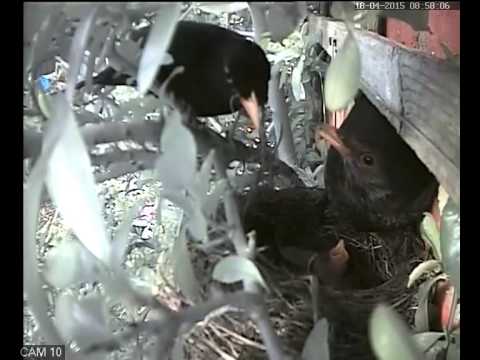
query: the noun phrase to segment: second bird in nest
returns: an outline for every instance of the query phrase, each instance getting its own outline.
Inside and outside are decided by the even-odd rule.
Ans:
[[[328,261],[349,261],[349,254],[339,248],[337,230],[347,228],[359,234],[365,234],[369,232],[394,232],[398,230],[412,229],[420,223],[424,212],[431,210],[433,202],[437,194],[438,182],[432,174],[368,98],[361,92],[356,99],[354,107],[339,130],[327,125],[318,129],[316,134],[317,140],[324,138],[331,145],[328,152],[325,173],[325,190],[298,188],[277,191],[261,188],[252,193],[244,206],[246,230],[257,229],[258,242],[279,248],[290,249],[288,253],[284,251],[281,257],[296,264],[309,261],[307,256],[300,256],[303,250],[310,250],[312,255],[317,256],[317,263],[326,262],[320,269],[339,268]],[[292,248],[301,249],[296,254]]]
[[[375,231],[392,229],[418,222],[424,212],[430,211],[438,189],[438,182],[429,170],[399,135],[388,121],[363,93],[360,93],[350,114],[338,131],[330,126],[324,126],[318,130],[317,134],[326,139],[331,146],[328,152],[325,173],[325,184],[332,207],[339,217],[350,223],[358,230]]]

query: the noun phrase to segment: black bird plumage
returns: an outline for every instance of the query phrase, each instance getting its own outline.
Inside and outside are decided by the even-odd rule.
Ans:
[[[263,50],[255,43],[233,31],[211,24],[187,21],[180,21],[177,26],[168,51],[173,57],[173,64],[162,66],[156,78],[156,86],[164,82],[176,66],[184,66],[184,72],[175,76],[167,86],[167,92],[173,94],[177,101],[186,105],[197,116],[213,116],[231,113],[238,110],[243,106],[247,112],[251,111],[245,103],[251,101],[250,107],[257,105],[262,106],[267,102],[268,90],[268,82],[270,78],[270,65]],[[109,67],[92,79],[94,84],[107,85],[127,85],[128,75],[117,73],[113,68]],[[137,41],[144,47],[150,28],[146,27],[132,31],[131,39]],[[76,88],[81,88],[85,84],[81,82]],[[249,113],[250,117],[255,116]]]
[[[323,126],[319,132],[331,145],[327,157],[325,179],[326,191],[298,188],[275,191],[271,189],[259,189],[250,195],[250,200],[246,202],[245,217],[247,228],[261,228],[259,235],[260,241],[270,244],[296,246],[317,251],[331,247],[335,243],[321,244],[315,243],[316,235],[324,231],[325,225],[331,225],[332,221],[343,224],[358,231],[389,231],[418,225],[424,212],[431,210],[438,188],[437,180],[374,105],[368,100],[364,94],[360,93],[353,108],[344,123],[338,131],[331,126]]]
[[[437,180],[379,111],[364,94],[360,92],[349,115],[338,130],[329,126],[322,126],[316,134],[326,139],[330,146],[327,157],[325,177],[326,190],[307,189],[261,190],[253,193],[245,211],[246,228],[258,229],[259,242],[273,247],[288,246],[319,252],[327,262],[329,257],[323,256],[335,245],[339,238],[345,239],[345,246],[349,255],[348,267],[338,282],[328,283],[324,279],[338,274],[317,274],[326,286],[320,286],[321,298],[320,311],[327,317],[334,332],[331,341],[331,355],[333,359],[357,358],[362,359],[374,359],[367,335],[369,315],[379,301],[395,303],[398,295],[413,294],[414,290],[405,288],[408,274],[425,254],[424,244],[419,235],[418,227],[424,212],[431,210],[438,188]],[[293,252],[280,254],[289,264],[298,262]],[[411,321],[411,303],[409,299],[401,305],[404,312]],[[375,256],[372,260],[372,253],[377,252],[388,260],[389,270]],[[372,250],[371,236],[380,244],[379,250]],[[367,244],[365,250],[357,244]],[[329,268],[324,266],[318,268],[324,271]],[[325,236],[333,231],[335,236]]]
[[[399,228],[419,221],[423,213],[431,210],[434,199],[437,195],[438,183],[434,176],[398,134],[388,121],[363,93],[360,93],[351,112],[338,131],[327,126],[319,131],[331,145],[328,153],[325,174],[325,183],[332,207],[343,220],[352,223],[357,230],[373,231]]]

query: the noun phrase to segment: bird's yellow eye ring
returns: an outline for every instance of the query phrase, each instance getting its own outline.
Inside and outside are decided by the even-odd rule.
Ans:
[[[369,154],[364,154],[361,156],[361,160],[363,164],[369,166],[373,166],[375,162],[375,160],[373,156]]]

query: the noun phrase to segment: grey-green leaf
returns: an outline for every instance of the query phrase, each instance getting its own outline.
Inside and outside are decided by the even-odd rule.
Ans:
[[[159,179],[162,183],[163,187],[168,190],[181,190],[190,187],[193,181],[196,168],[196,143],[191,133],[181,122],[181,116],[178,111],[174,111],[166,122],[162,135],[161,142],[162,152],[157,161],[156,165]]]
[[[98,5],[92,4],[89,14],[82,22],[76,31],[71,46],[69,56],[69,75],[67,81],[66,96],[69,103],[73,103],[75,87],[80,70],[84,57],[84,53],[86,49],[87,43],[93,28],[97,13]]]
[[[427,360],[433,360],[437,359],[438,353],[446,346],[445,334],[441,332],[425,332],[421,333],[413,334],[413,337],[418,346],[420,350],[424,352]]]
[[[176,28],[176,24],[182,7],[182,3],[166,3],[159,11],[154,24],[151,29],[147,39],[146,44],[140,62],[138,74],[138,90],[142,95],[146,93],[153,83],[159,68],[163,63],[165,59],[165,55]]]
[[[429,244],[432,247],[434,255],[437,260],[441,260],[440,234],[436,225],[435,221],[430,213],[426,213],[420,227],[420,232],[423,240]]]
[[[258,283],[266,289],[268,288],[263,278],[256,265],[252,261],[247,258],[236,255],[231,255],[220,260],[216,265],[212,275],[213,279],[223,283],[230,284],[241,281]]]
[[[436,260],[428,260],[421,263],[417,266],[414,269],[411,273],[410,273],[408,282],[407,287],[409,287],[424,274],[428,273],[435,270],[439,270],[441,267],[440,261]]]
[[[378,305],[371,315],[369,331],[370,342],[375,354],[379,360],[421,360],[422,356],[406,325],[396,312],[389,307],[382,305]]]
[[[195,271],[192,264],[190,253],[187,246],[187,240],[185,230],[185,228],[181,230],[179,237],[176,240],[172,252],[172,258],[174,279],[176,284],[187,298],[194,301],[198,299],[201,289],[195,275]]]
[[[218,17],[224,13],[231,13],[240,11],[248,8],[248,2],[202,2],[200,3],[196,3],[195,6],[205,12],[217,15]]]
[[[60,336],[49,317],[47,313],[48,309],[48,302],[46,294],[42,288],[43,280],[39,275],[38,268],[38,262],[36,242],[37,224],[40,206],[40,202],[46,171],[47,163],[52,147],[46,147],[46,151],[42,153],[32,170],[25,186],[23,204],[23,275],[24,279],[23,284],[28,304],[34,316],[45,339],[50,343],[60,343]]]
[[[360,53],[357,42],[350,31],[349,32],[342,47],[328,68],[325,81],[325,100],[326,106],[331,112],[345,109],[354,98],[360,86],[361,66],[361,60]]]
[[[79,282],[92,282],[98,280],[98,269],[95,257],[81,245],[78,241],[71,239],[64,239],[59,245],[48,253],[45,262],[44,275],[47,281],[54,287],[62,289]]]
[[[190,232],[194,238],[198,240],[205,241],[208,239],[207,234],[207,222],[204,215],[201,210],[200,204],[193,204],[193,211],[187,214],[188,219],[187,226]]]
[[[215,155],[215,151],[212,149],[202,163],[201,168],[196,178],[195,183],[195,188],[196,196],[201,202],[205,199],[210,188],[210,184],[211,172]]]
[[[305,90],[302,81],[302,76],[304,65],[305,59],[305,55],[301,56],[296,66],[293,70],[292,73],[292,77],[291,81],[292,91],[296,101],[300,101],[305,100]]]
[[[109,264],[112,270],[117,273],[123,270],[122,266],[125,254],[130,240],[129,236],[133,220],[145,202],[145,199],[138,199],[125,214],[121,223],[117,229],[112,245],[111,255],[109,260]]]
[[[57,112],[54,117],[61,117],[60,121],[64,123],[65,129],[52,154],[48,166],[47,179],[47,187],[66,224],[70,227],[89,251],[102,261],[108,261],[110,249],[110,245],[107,236],[101,208],[97,195],[97,190],[88,152],[77,125],[76,125],[73,112],[68,108],[62,113]]]
[[[318,321],[310,333],[305,343],[302,353],[302,360],[318,360],[316,359],[328,360],[330,359],[329,342],[328,343],[329,335],[329,325],[327,319],[323,318]]]
[[[445,272],[449,275],[459,295],[460,293],[460,210],[450,197],[443,210],[440,238],[442,256]]]
[[[214,184],[212,193],[207,196],[203,204],[203,212],[207,218],[211,218],[215,215],[221,198],[224,194],[226,190],[227,186],[227,179],[220,179]]]
[[[446,360],[459,360],[461,359],[460,352],[459,335],[457,339],[458,341],[458,343],[452,344],[448,347],[447,356],[446,355]]]
[[[80,348],[84,348],[111,338],[111,332],[108,327],[107,322],[107,313],[103,298],[96,294],[80,300],[70,293],[64,293],[57,298],[55,313],[55,321],[63,337],[64,341],[74,340]]]

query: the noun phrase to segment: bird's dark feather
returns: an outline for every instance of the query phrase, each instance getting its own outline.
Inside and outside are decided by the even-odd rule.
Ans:
[[[328,152],[325,183],[333,207],[341,218],[352,223],[356,228],[371,231],[400,227],[420,220],[423,212],[430,211],[438,188],[438,183],[433,175],[374,105],[364,95],[360,93],[351,112],[339,130],[340,137],[352,153],[352,157],[347,159],[332,147]],[[371,167],[362,166],[360,156],[366,153],[372,154],[375,159],[375,165]]]
[[[270,65],[262,49],[256,44],[233,31],[211,24],[186,21],[181,21],[177,25],[169,50],[174,60],[173,64],[162,66],[156,78],[156,85],[163,83],[175,67],[184,66],[184,72],[174,77],[170,82],[167,88],[167,92],[171,93],[177,101],[190,107],[196,116],[213,116],[231,113],[240,109],[238,97],[249,98],[253,91],[260,106],[267,102],[268,84],[270,77]],[[127,74],[118,74],[110,68],[108,68],[93,79],[93,84],[108,85],[126,85]],[[150,27],[145,27],[138,30],[134,30],[131,35],[132,40],[139,41],[143,49]],[[77,88],[83,86],[82,82]],[[229,74],[224,70],[228,69]]]

